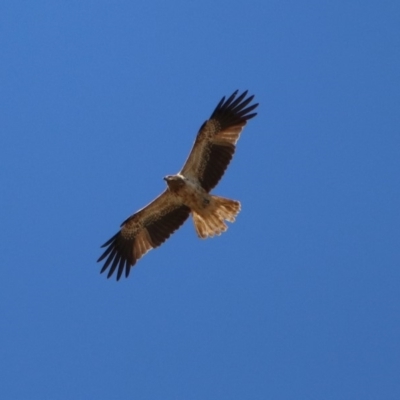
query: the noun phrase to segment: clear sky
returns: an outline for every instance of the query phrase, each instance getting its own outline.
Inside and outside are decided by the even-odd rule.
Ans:
[[[0,268],[0,398],[5,399],[333,399],[400,399],[400,3],[396,1],[144,1],[1,1],[0,6],[0,233],[1,237]],[[231,166],[213,193],[242,201],[242,212],[224,235],[204,241],[198,239],[190,220],[161,247],[141,258],[130,277],[119,282],[99,274],[100,245],[115,233],[124,219],[156,197],[165,187],[163,176],[178,172],[187,156],[198,129],[223,95],[229,95],[236,89],[249,90],[260,104],[257,117],[247,124]]]

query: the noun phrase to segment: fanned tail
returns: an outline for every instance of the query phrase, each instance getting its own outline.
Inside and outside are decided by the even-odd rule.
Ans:
[[[216,235],[219,235],[227,230],[227,226],[224,221],[234,222],[237,215],[240,211],[241,206],[240,202],[233,200],[217,196],[211,196],[211,201],[207,208],[200,214],[193,211],[193,220],[197,234],[201,238],[212,237]]]

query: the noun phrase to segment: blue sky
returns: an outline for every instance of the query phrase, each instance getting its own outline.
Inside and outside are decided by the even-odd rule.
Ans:
[[[400,210],[400,4],[395,1],[206,1],[199,2],[127,1],[5,1],[0,4],[0,161],[1,278],[0,283],[0,397],[6,399],[400,399]],[[128,279],[117,282],[99,274],[100,245],[116,232],[121,221],[156,197],[166,187],[162,177],[180,170],[199,128],[223,95],[230,95],[236,89],[249,90],[260,104],[257,117],[249,122],[239,142],[235,159],[214,193],[242,201],[242,210],[236,222],[220,238],[199,241],[190,220],[161,247],[141,258]]]

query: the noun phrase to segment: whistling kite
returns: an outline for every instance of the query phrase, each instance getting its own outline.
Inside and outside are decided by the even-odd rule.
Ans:
[[[167,175],[164,179],[167,184],[167,189],[159,196],[149,204],[125,220],[121,225],[121,230],[103,245],[106,249],[98,260],[107,259],[100,273],[104,273],[111,264],[107,277],[111,276],[118,267],[117,280],[119,280],[125,268],[125,276],[128,277],[131,267],[135,265],[136,261],[150,250],[159,246],[177,229],[184,223],[191,212],[197,235],[201,238],[205,238],[219,235],[227,229],[224,220],[233,222],[240,209],[240,202],[209,194],[222,177],[235,151],[235,146],[247,121],[258,114],[252,112],[259,104],[249,105],[254,96],[250,96],[246,100],[247,90],[236,98],[238,91],[235,91],[226,101],[224,96],[213,112],[209,120],[205,121],[198,132],[195,142],[187,160],[181,171],[175,175]]]

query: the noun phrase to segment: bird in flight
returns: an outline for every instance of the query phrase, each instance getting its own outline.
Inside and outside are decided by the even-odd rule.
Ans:
[[[237,97],[237,90],[228,98],[223,97],[216,107],[211,116],[200,128],[191,151],[181,171],[175,175],[168,175],[164,177],[167,187],[165,191],[150,203],[125,220],[121,225],[121,230],[100,247],[106,249],[97,262],[106,259],[100,273],[104,272],[109,268],[107,276],[109,278],[117,271],[116,280],[120,279],[123,273],[128,277],[131,269],[141,257],[150,250],[159,246],[176,230],[182,225],[191,213],[197,235],[202,239],[219,235],[227,229],[225,221],[233,222],[240,210],[241,202],[210,194],[211,190],[215,187],[223,175],[235,152],[236,144],[247,121],[258,114],[253,112],[259,104],[248,105],[253,101],[254,95],[247,97],[247,90]]]

